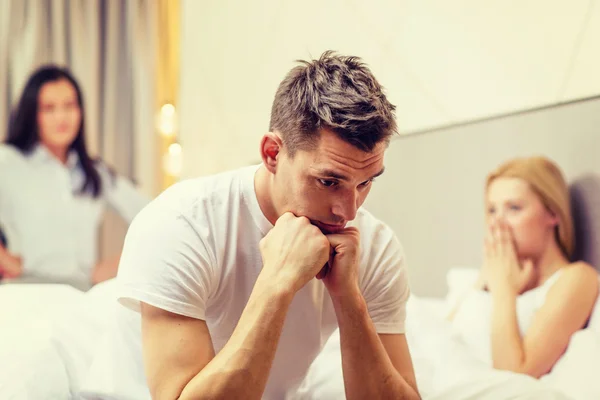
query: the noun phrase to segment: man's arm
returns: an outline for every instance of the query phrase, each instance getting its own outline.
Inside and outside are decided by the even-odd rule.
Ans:
[[[419,399],[415,376],[409,351],[404,335],[400,334],[378,335],[364,296],[359,285],[358,273],[360,235],[358,229],[351,227],[335,234],[328,235],[328,239],[335,251],[333,261],[333,265],[324,280],[332,300],[339,326],[344,380],[347,399]],[[376,319],[392,318],[396,327],[399,320],[405,318],[402,311],[408,290],[404,275],[395,273],[391,280],[386,281],[386,287],[370,294],[371,298],[384,298],[375,309],[371,310]],[[392,243],[379,257],[380,265],[388,265],[396,272],[400,272],[402,258],[400,248]]]
[[[153,399],[220,399],[233,398],[260,399],[265,388],[287,311],[293,297],[292,291],[283,291],[266,283],[257,282],[246,307],[232,336],[222,350],[215,356],[209,332],[205,321],[181,316],[144,304],[142,306],[142,333],[146,375]]]
[[[400,334],[378,335],[368,313],[366,303],[357,286],[355,292],[349,292],[346,296],[334,298],[334,303],[340,331],[343,373],[347,400],[368,398],[387,399],[420,399],[416,383],[412,362],[405,337]]]
[[[295,293],[317,274],[328,259],[330,249],[328,239],[309,220],[287,213],[278,219],[274,227],[260,242],[260,250],[263,260],[263,266],[244,310],[229,341],[215,356],[206,323],[202,320],[175,315],[148,305],[142,299],[142,335],[144,362],[147,381],[154,399],[260,399],[264,391],[288,309]],[[176,297],[178,293],[168,292],[170,296]]]

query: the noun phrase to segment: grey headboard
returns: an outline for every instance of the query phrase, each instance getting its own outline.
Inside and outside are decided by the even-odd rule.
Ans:
[[[588,262],[600,266],[600,134],[600,99],[565,105],[419,134],[405,136],[392,141],[385,159],[386,171],[375,184],[365,204],[366,208],[393,228],[404,247],[411,288],[416,295],[429,296],[442,296],[447,292],[446,277],[448,271],[455,267],[480,268],[485,229],[483,195],[486,174],[504,161],[519,156],[544,155],[555,161],[562,169],[568,182],[573,183],[573,199],[579,243],[578,253]]]
[[[571,184],[571,193],[572,209],[575,226],[576,245],[575,248],[574,260],[582,260],[588,262],[600,271],[600,174],[590,173],[573,180]]]

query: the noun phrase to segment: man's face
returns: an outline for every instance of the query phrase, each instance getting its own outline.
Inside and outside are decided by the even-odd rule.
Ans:
[[[347,223],[355,218],[358,209],[364,202],[371,188],[374,178],[383,173],[383,161],[387,143],[381,142],[370,152],[362,151],[344,141],[331,131],[323,130],[320,135],[320,140],[316,149],[308,151],[298,150],[291,159],[285,150],[280,153],[277,160],[277,171],[275,175],[273,191],[276,210],[279,215],[289,211],[298,216],[304,216],[326,233],[332,233],[343,229]]]

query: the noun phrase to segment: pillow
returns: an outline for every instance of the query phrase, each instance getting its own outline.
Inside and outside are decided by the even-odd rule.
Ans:
[[[466,292],[473,287],[477,280],[479,275],[479,269],[471,267],[453,267],[447,273],[446,278],[448,289],[445,301],[445,314],[452,312],[457,304]]]

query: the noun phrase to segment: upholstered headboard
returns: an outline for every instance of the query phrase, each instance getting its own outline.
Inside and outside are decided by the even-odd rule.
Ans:
[[[415,135],[406,135],[392,141],[385,158],[386,172],[373,187],[365,205],[368,210],[391,226],[397,234],[404,248],[412,293],[423,296],[443,296],[447,293],[446,275],[449,270],[456,267],[479,268],[482,262],[485,231],[483,192],[487,174],[505,161],[514,157],[544,155],[558,164],[573,189],[573,203],[577,228],[578,256],[600,268],[600,103],[599,99],[554,107]]]
[[[572,181],[571,186],[571,193],[572,209],[575,226],[575,232],[576,242],[574,260],[582,260],[588,262],[600,271],[600,175],[596,174],[587,174]]]

